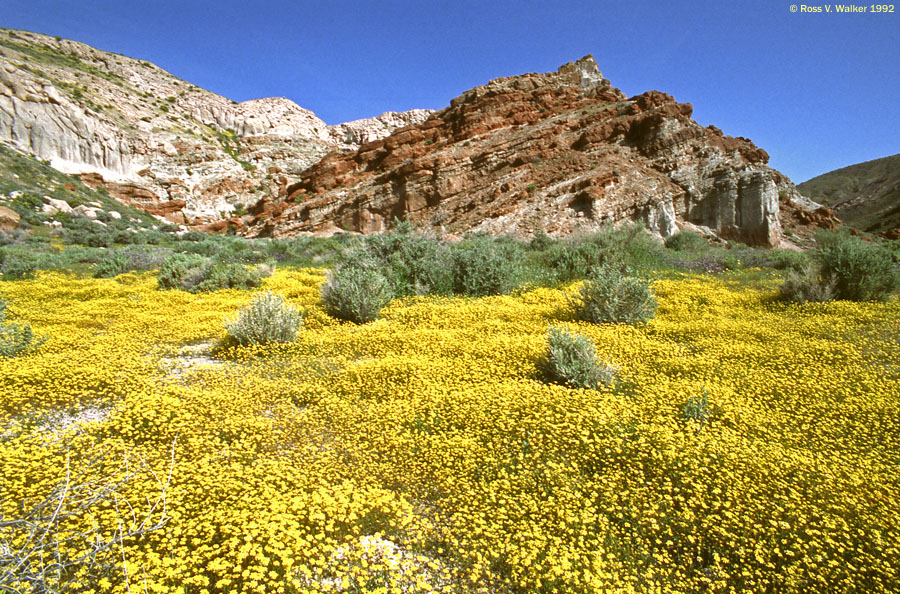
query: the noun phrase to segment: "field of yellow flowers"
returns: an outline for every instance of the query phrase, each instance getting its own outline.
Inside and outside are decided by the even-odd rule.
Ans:
[[[787,305],[776,301],[774,280],[755,287],[723,277],[678,276],[654,282],[660,310],[647,326],[596,326],[576,321],[563,291],[540,288],[509,296],[474,299],[429,297],[395,300],[375,322],[359,326],[331,319],[318,302],[323,270],[280,270],[263,285],[307,311],[295,343],[235,349],[210,359],[205,347],[224,336],[223,319],[250,301],[250,292],[230,290],[201,294],[157,290],[153,274],[125,274],[112,279],[82,279],[58,273],[39,273],[34,279],[0,283],[11,310],[49,340],[34,353],[0,362],[0,513],[16,518],[70,474],[123,472],[122,460],[145,461],[112,499],[64,529],[94,526],[107,533],[144,516],[166,480],[166,526],[121,543],[127,579],[101,580],[86,591],[201,593],[210,592],[898,592],[900,583],[900,302]],[[536,370],[551,323],[588,335],[601,358],[619,369],[619,382],[608,390],[580,390],[544,383]],[[706,394],[709,417],[686,420],[684,404]],[[115,453],[86,468],[98,450]],[[89,410],[83,423],[59,422]]]

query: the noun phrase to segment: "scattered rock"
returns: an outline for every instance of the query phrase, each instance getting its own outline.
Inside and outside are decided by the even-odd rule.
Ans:
[[[13,210],[5,206],[0,206],[0,231],[11,231],[18,228],[20,221],[20,216]]]
[[[96,220],[98,210],[90,207],[86,205],[82,204],[77,206],[73,208],[73,212],[76,214],[92,220]]]

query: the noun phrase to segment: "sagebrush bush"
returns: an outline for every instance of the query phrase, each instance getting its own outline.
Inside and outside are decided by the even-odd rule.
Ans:
[[[682,412],[684,420],[696,423],[698,431],[712,419],[714,412],[714,408],[710,405],[706,389],[703,389],[700,396],[692,396],[687,399],[682,407]]]
[[[159,289],[180,289],[194,293],[230,288],[247,289],[258,287],[261,282],[260,274],[239,262],[220,259],[207,259],[200,256],[176,253],[170,256],[160,267],[158,278]]]
[[[8,321],[7,302],[0,296],[0,357],[12,357],[25,354],[38,348],[46,341],[46,337],[36,338],[29,324],[20,324]]]
[[[572,334],[563,328],[551,327],[548,333],[548,354],[544,364],[546,374],[551,381],[577,388],[592,389],[611,385],[616,378],[617,370],[598,360],[593,344],[583,334]]]
[[[858,238],[843,234],[827,236],[817,254],[817,258],[821,263],[821,272],[824,282],[834,284],[834,294],[836,299],[855,301],[885,301],[900,284],[891,252],[878,244],[868,244]]]
[[[773,249],[768,252],[770,262],[770,266],[776,269],[783,270],[791,269],[799,271],[811,263],[811,256],[805,252],[792,250],[780,249]]]
[[[629,223],[613,227],[608,227],[593,235],[593,240],[599,244],[604,253],[603,266],[610,265],[646,270],[658,267],[667,261],[662,243],[648,232],[642,224],[636,223]]]
[[[2,257],[2,264],[0,264],[0,273],[3,277],[10,278],[25,278],[33,275],[40,266],[40,260],[37,255],[21,253],[0,253]]]
[[[246,266],[240,262],[218,260],[214,259],[205,263],[198,268],[192,269],[182,277],[181,284],[183,289],[193,293],[213,291],[230,288],[246,290],[257,287],[261,284],[261,278],[259,272]]]
[[[348,261],[332,271],[321,290],[321,297],[327,312],[334,317],[360,324],[374,320],[393,297],[389,281],[379,272],[377,262],[357,258]]]
[[[798,269],[792,268],[788,269],[785,279],[779,289],[779,300],[798,303],[815,302],[826,302],[832,300],[835,296],[836,284],[833,279],[825,279],[817,265],[809,263]]]
[[[508,293],[515,288],[519,263],[516,252],[506,249],[491,237],[477,237],[461,243],[452,249],[453,265],[453,291],[458,294],[477,297],[491,295],[499,295]]]
[[[160,266],[158,276],[158,285],[159,289],[179,289],[183,278],[190,270],[199,267],[203,262],[203,258],[193,255],[176,253],[167,258]]]
[[[665,239],[664,244],[666,248],[678,251],[697,251],[709,246],[707,239],[698,233],[686,230],[682,230],[672,235]]]
[[[634,324],[645,323],[654,316],[657,308],[657,302],[652,292],[649,280],[627,276],[620,271],[608,266],[604,266],[595,270],[582,286],[578,294],[577,315],[580,319],[593,323],[623,323]]]
[[[450,294],[453,290],[452,262],[450,250],[446,245],[435,238],[421,233],[414,232],[408,223],[398,222],[395,229],[390,233],[373,235],[368,237],[362,249],[373,259],[379,263],[379,267],[388,279],[395,295],[403,295]]]
[[[226,320],[225,327],[229,336],[237,343],[243,346],[254,344],[283,343],[293,341],[302,324],[302,313],[296,308],[285,302],[282,296],[266,291],[253,296],[250,304],[242,308],[234,319]]]
[[[600,245],[593,241],[577,239],[566,239],[549,246],[545,256],[547,265],[553,272],[557,282],[566,283],[587,277],[591,270],[603,264],[605,259],[608,254],[602,250]]]
[[[125,254],[118,252],[112,252],[95,264],[93,270],[93,276],[96,278],[111,278],[128,271],[128,266],[129,262],[128,258]]]
[[[418,295],[435,294],[446,295],[453,292],[452,260],[449,248],[436,239],[416,234],[410,234],[399,244],[389,260],[389,267],[392,273],[395,290],[398,295]]]

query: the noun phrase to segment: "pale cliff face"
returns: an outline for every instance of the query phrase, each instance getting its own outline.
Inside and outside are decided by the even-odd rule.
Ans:
[[[91,48],[83,44],[30,33],[0,30],[0,142],[46,160],[67,173],[86,174],[85,183],[105,185],[112,195],[172,220],[213,230],[236,227],[239,233],[257,236],[331,232],[339,228],[368,232],[384,230],[396,216],[456,235],[470,230],[527,235],[538,230],[560,235],[588,231],[610,223],[635,219],[663,237],[689,227],[752,243],[778,245],[782,240],[780,214],[783,208],[811,210],[787,178],[767,166],[768,155],[747,139],[727,137],[714,127],[704,128],[691,119],[691,107],[655,90],[629,99],[605,79],[591,55],[562,66],[557,72],[501,78],[465,92],[438,113],[415,109],[331,126],[286,98],[266,98],[237,103],[189,84],[151,64]]]
[[[364,144],[355,152],[332,154],[303,172],[297,182],[286,187],[286,198],[270,201],[237,222],[247,235],[288,236],[304,233],[330,233],[339,228],[367,233],[385,230],[397,216],[440,232],[458,235],[470,231],[529,236],[538,230],[557,235],[587,232],[624,221],[638,221],[660,236],[669,236],[685,227],[756,244],[776,245],[781,242],[779,194],[799,196],[788,179],[766,165],[769,156],[746,139],[726,137],[715,128],[704,128],[691,119],[692,107],[655,90],[629,99],[604,78],[592,57],[588,56],[550,73],[501,78],[467,91],[424,122],[395,131],[391,136]]]
[[[155,194],[160,202],[185,201],[185,207],[169,216],[176,222],[198,223],[219,220],[231,213],[237,204],[251,205],[265,196],[276,196],[288,181],[287,175],[296,175],[331,150],[356,148],[359,142],[384,137],[395,128],[424,120],[432,112],[421,109],[329,127],[312,112],[284,98],[266,98],[237,103],[181,80],[149,63],[102,51],[80,43],[27,32],[0,30],[0,143],[49,161],[54,167],[71,174],[98,173],[107,182],[126,183]]]

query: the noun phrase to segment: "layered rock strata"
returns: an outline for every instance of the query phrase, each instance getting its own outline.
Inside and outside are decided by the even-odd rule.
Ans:
[[[458,234],[469,231],[528,236],[539,230],[556,236],[586,231],[627,220],[639,221],[658,234],[667,237],[686,225],[752,244],[777,245],[782,241],[779,200],[805,210],[802,199],[788,178],[767,166],[768,154],[745,138],[728,137],[715,127],[702,127],[691,119],[692,107],[656,90],[629,98],[603,78],[593,57],[588,56],[548,74],[531,74],[495,80],[465,93],[423,122],[395,130],[390,136],[363,144],[353,153],[332,152],[300,175],[279,197],[261,200],[248,215],[233,221],[249,236],[290,236],[305,233],[332,233],[339,229],[365,233],[383,231],[398,217],[443,233]]]
[[[288,181],[333,149],[349,149],[389,134],[393,129],[422,121],[432,112],[425,110],[395,113],[330,127],[310,111],[285,98],[265,98],[238,103],[185,82],[150,63],[98,50],[81,43],[22,31],[0,30],[0,143],[47,161],[64,173],[88,174],[92,185],[104,185],[114,194],[132,195],[149,210],[161,212],[172,222],[195,224],[223,219],[266,196],[278,196]]]

